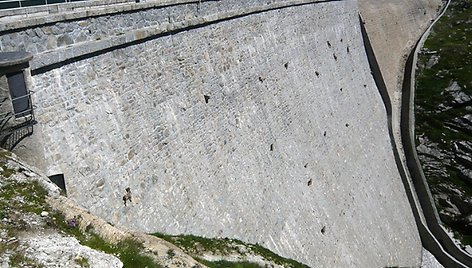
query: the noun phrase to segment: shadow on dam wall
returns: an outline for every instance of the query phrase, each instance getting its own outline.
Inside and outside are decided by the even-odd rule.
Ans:
[[[158,226],[170,232],[196,232],[201,235],[216,236],[216,228],[221,228],[223,236],[235,236],[263,244],[283,254],[326,267],[339,265],[372,267],[401,265],[406,266],[416,261],[419,246],[413,220],[390,151],[394,144],[389,144],[386,121],[391,115],[387,96],[381,92],[387,111],[387,118],[369,71],[361,38],[354,1],[322,1],[309,8],[304,4],[253,11],[227,18],[157,33],[136,35],[121,45],[110,41],[110,46],[91,52],[84,47],[109,42],[104,40],[61,48],[48,54],[59,56],[51,61],[38,59],[33,68],[35,84],[46,89],[38,94],[40,120],[47,121],[41,134],[45,141],[47,161],[56,161],[69,181],[68,190],[74,198],[94,212],[114,222],[144,230]],[[131,70],[146,60],[151,62],[157,59],[142,46],[158,46],[169,54],[162,53],[161,68],[168,68],[191,59],[202,51],[186,52],[175,60],[175,55],[191,46],[201,46],[212,56],[217,55],[216,45],[221,38],[208,35],[229,30],[231,36],[243,32],[240,38],[249,37],[233,54],[244,62],[217,70],[221,64],[208,61],[191,70],[197,76],[212,82],[203,88],[207,91],[195,90],[190,78],[176,82],[184,72],[183,68],[158,81],[157,85],[169,84],[172,100],[152,107],[154,118],[131,117],[127,114],[139,114],[140,110],[133,108],[120,115],[125,102],[120,97],[132,95],[134,103],[146,104],[138,95],[156,92],[157,88],[147,90],[145,82],[135,93],[127,88],[129,80],[148,78],[135,75],[120,75],[107,60]],[[96,101],[82,109],[73,107],[64,110],[61,118],[56,118],[52,107],[69,96],[94,96]],[[146,136],[148,130],[178,119],[181,124],[167,132],[169,138],[149,153],[154,136]],[[133,193],[141,198],[141,202],[134,207],[124,209],[121,202],[113,203],[114,197],[125,184],[132,184]],[[74,79],[88,75],[90,70],[99,70],[91,75],[107,83],[100,85],[75,83]],[[220,140],[208,134],[217,130],[223,149],[213,147],[201,148],[197,138],[219,144]],[[202,98],[184,109],[171,106],[196,97]],[[127,134],[131,136],[133,148],[118,148],[117,143],[128,145],[129,141],[121,138]],[[215,163],[219,157],[230,160],[222,163],[226,171],[219,171]],[[114,128],[105,135],[94,129]],[[129,178],[120,178],[120,172],[132,172]],[[293,26],[306,21],[307,16],[314,24]],[[85,146],[76,141],[82,138],[91,145]],[[140,123],[151,124],[147,129],[139,128]],[[221,77],[236,79],[225,84]],[[152,170],[152,178],[140,168]],[[90,196],[79,196],[86,188]],[[313,29],[315,22],[326,26]],[[137,128],[130,132],[125,132],[130,125]],[[207,209],[196,208],[201,201]],[[196,41],[187,46],[181,44],[190,40]],[[225,93],[233,99],[224,99],[221,92]],[[373,258],[366,255],[373,251],[377,252]],[[98,73],[108,68],[112,71],[104,74]],[[226,51],[223,60],[233,55]],[[75,145],[85,147],[75,152]],[[329,25],[329,17],[337,19]],[[268,42],[263,46],[256,39]],[[234,120],[234,113],[243,114]],[[251,33],[253,24],[259,27]],[[263,17],[268,12],[274,17]],[[185,157],[186,162],[176,162]],[[136,144],[140,139],[145,145]],[[123,122],[116,128],[115,122]],[[249,81],[247,86],[240,81]],[[246,129],[242,122],[251,127]]]

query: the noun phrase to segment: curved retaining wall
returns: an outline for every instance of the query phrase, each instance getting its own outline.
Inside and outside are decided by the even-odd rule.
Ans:
[[[408,155],[408,165],[410,169],[407,174],[400,157],[401,150],[396,143],[394,137],[392,114],[392,103],[369,38],[361,20],[361,27],[367,54],[374,79],[381,95],[386,108],[389,126],[389,131],[396,163],[398,167],[417,225],[423,246],[429,251],[434,254],[435,258],[441,262],[444,267],[470,267],[471,265],[462,251],[457,248],[447,235],[442,228],[434,227],[430,229],[426,221],[427,220],[439,222],[439,216],[435,220],[436,213],[434,212],[433,201],[429,193],[426,182],[420,175],[419,167],[419,163],[410,159],[417,159],[411,139],[403,140],[408,147],[404,149]],[[410,113],[414,113],[411,108],[414,102],[410,98],[414,88],[411,87],[412,72],[414,63],[413,57],[417,52],[418,43],[412,51],[406,62],[404,86],[405,86],[403,101],[404,99],[403,111],[404,115],[402,129],[404,134],[410,133],[414,124],[409,121]],[[409,174],[413,174],[414,183],[412,186],[409,181]],[[427,212],[426,220],[423,211],[423,206],[429,206],[424,208]],[[449,240],[444,243],[444,235]],[[432,219],[430,215],[435,215]]]
[[[228,3],[229,10],[213,15],[212,23],[204,22],[189,27],[147,28],[142,36],[139,29],[126,34],[122,43],[112,43],[119,35],[71,44],[36,54],[32,67],[38,130],[21,150],[49,174],[64,173],[70,197],[110,222],[146,232],[187,233],[208,236],[233,237],[263,245],[281,254],[314,266],[329,267],[419,266],[421,255],[421,244],[410,207],[395,162],[389,137],[386,111],[370,72],[360,30],[356,1],[311,2],[307,1],[277,1],[270,7],[255,6],[248,9],[231,9],[240,1],[221,1],[221,9]],[[123,207],[121,196],[129,185],[135,198],[132,206]],[[79,55],[62,52],[79,45],[84,48],[98,46]]]
[[[414,125],[415,127],[414,108],[415,70],[417,55],[428,35],[430,30],[434,24],[432,24],[416,44],[407,60],[404,77],[403,88],[401,122],[401,134],[408,168],[412,178],[421,206],[427,225],[420,229],[424,246],[435,255],[440,262],[447,267],[472,267],[472,256],[460,249],[446,232],[437,213],[433,198],[432,197],[416,151]],[[423,229],[428,229],[433,237],[428,237],[427,231]],[[449,1],[441,15],[446,11]],[[440,15],[435,21],[439,21]],[[444,255],[444,251],[448,253]]]

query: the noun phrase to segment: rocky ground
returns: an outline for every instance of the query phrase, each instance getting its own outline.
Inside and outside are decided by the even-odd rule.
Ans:
[[[464,245],[472,245],[472,0],[453,0],[445,15],[434,28],[423,49],[419,59],[416,94],[416,123],[417,149],[422,166],[429,183],[441,220],[452,229],[456,237],[460,239]]]

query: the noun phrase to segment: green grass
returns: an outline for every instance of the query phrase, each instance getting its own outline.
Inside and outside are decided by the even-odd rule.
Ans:
[[[308,266],[291,259],[284,258],[261,246],[257,244],[256,245],[252,245],[250,246],[252,250],[252,251],[261,256],[262,256],[268,260],[272,261],[277,264],[282,265],[285,267],[302,268],[308,268]]]
[[[0,150],[0,166],[3,170],[4,171],[0,172],[0,175],[6,178],[8,178],[13,174],[15,173],[15,170],[10,168],[6,166],[7,158],[9,158],[11,157],[11,153],[7,151]]]
[[[260,267],[258,264],[249,262],[234,262],[222,261],[210,262],[202,259],[200,256],[207,252],[211,252],[212,254],[225,256],[235,252],[241,255],[245,255],[245,253],[240,252],[240,247],[243,246],[253,254],[261,256],[266,259],[284,267],[301,268],[308,268],[308,266],[291,259],[284,258],[257,244],[255,245],[246,243],[236,239],[223,238],[221,239],[212,239],[191,235],[177,235],[175,236],[158,233],[152,234],[174,244],[184,250],[185,252],[204,264],[210,267],[245,267],[249,268],[256,267]]]
[[[167,235],[159,233],[153,233],[152,235],[156,236],[165,240],[172,243],[183,250],[192,254],[202,252],[210,252],[216,254],[226,255],[238,250],[237,244],[242,242],[225,238],[226,239],[210,239],[202,237],[191,235],[183,235],[177,236]]]
[[[45,205],[45,197],[46,191],[36,182],[23,182],[19,183],[14,181],[9,181],[3,180],[0,190],[0,215],[1,219],[14,217],[18,213],[26,214],[27,213],[31,213],[40,214],[43,210],[47,209],[47,205]],[[9,237],[14,237],[18,232],[27,228],[26,223],[20,220],[13,223],[8,223],[0,222],[0,228],[6,230]],[[4,252],[9,249],[0,247],[0,253]]]
[[[4,150],[0,150],[0,159],[5,159],[11,157],[12,153],[8,151]]]
[[[8,178],[15,173],[17,172],[13,169],[8,168],[7,166],[3,165],[2,167],[3,171],[1,173],[2,176],[6,178]]]
[[[42,211],[48,207],[45,204],[45,195],[48,193],[36,181],[32,182],[9,182],[5,182],[5,183],[0,190],[0,209],[3,211],[9,208],[16,209],[25,213],[34,213],[38,214]]]
[[[431,51],[437,51],[437,55],[440,57],[438,63],[429,69],[422,69],[418,70],[415,101],[416,107],[416,133],[421,134],[425,133],[430,140],[439,144],[439,148],[449,150],[455,141],[460,140],[471,140],[472,136],[468,133],[452,130],[445,127],[444,123],[467,113],[465,107],[454,108],[447,111],[437,112],[439,104],[450,104],[453,98],[448,94],[443,94],[443,90],[453,81],[457,81],[465,93],[472,94],[472,56],[468,53],[471,49],[468,44],[472,39],[472,32],[465,29],[472,29],[472,24],[469,19],[472,15],[471,1],[453,1],[445,16],[434,26],[431,34],[425,43],[424,47]],[[420,55],[420,62],[427,62],[430,56],[428,55]],[[440,78],[437,74],[441,74]]]
[[[45,197],[46,191],[36,182],[19,182],[6,180],[5,178],[9,178],[13,173],[11,169],[4,169],[4,171],[1,175],[3,176],[0,191],[0,218],[10,218],[19,213],[25,214],[28,213],[34,213],[39,214],[42,210],[46,208],[45,201]],[[11,254],[9,258],[9,265],[12,267],[35,267],[40,268],[45,266],[43,266],[26,257],[20,252],[18,252],[18,243],[13,243],[9,244],[5,243],[0,243],[0,255]],[[2,221],[0,224],[0,229],[7,231],[7,237],[16,237],[19,231],[25,230],[27,227],[26,223],[20,220],[12,223],[6,223]]]
[[[472,245],[472,235],[461,235],[461,241],[463,244]]]

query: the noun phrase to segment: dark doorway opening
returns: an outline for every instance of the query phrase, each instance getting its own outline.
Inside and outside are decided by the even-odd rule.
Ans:
[[[64,194],[68,193],[66,191],[66,187],[65,183],[64,174],[57,174],[49,176],[49,179],[61,189],[64,193]]]

